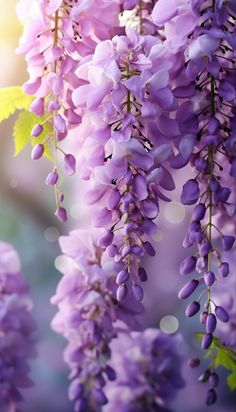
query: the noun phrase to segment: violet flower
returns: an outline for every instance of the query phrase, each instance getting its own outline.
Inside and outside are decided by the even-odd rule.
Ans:
[[[81,113],[76,108],[71,98],[73,90],[80,82],[75,75],[76,68],[82,57],[90,55],[98,42],[114,35],[118,29],[119,23],[120,0],[109,2],[102,0],[83,1],[83,5],[75,1],[68,2],[64,0],[54,1],[20,0],[17,5],[18,18],[24,24],[24,30],[17,49],[17,53],[24,54],[27,62],[27,67],[30,78],[24,85],[24,92],[35,96],[29,110],[40,117],[38,123],[32,130],[32,136],[36,137],[41,135],[43,128],[50,131],[40,144],[47,143],[52,152],[54,161],[54,168],[58,169],[57,157],[61,152],[59,143],[67,137],[69,131],[78,125],[81,121]],[[65,161],[65,173],[72,176],[75,172],[75,163],[73,154],[67,154]],[[61,190],[58,183],[53,183],[57,208],[59,207]],[[39,153],[34,150],[31,158],[38,159],[43,155],[43,151]]]
[[[11,245],[4,242],[0,242],[0,329],[1,333],[0,344],[0,410],[15,410],[17,403],[23,400],[21,389],[28,388],[33,384],[29,376],[29,359],[36,357],[35,340],[35,335],[36,325],[30,313],[32,306],[32,302],[28,295],[28,285],[23,275],[20,271],[20,263],[18,255]]]
[[[132,300],[130,306],[120,305],[114,297],[114,277],[115,271],[114,264],[110,259],[104,260],[102,249],[98,245],[93,235],[83,231],[74,231],[67,237],[60,237],[60,244],[64,254],[60,269],[64,275],[59,283],[56,294],[52,299],[52,303],[58,305],[58,312],[52,322],[52,328],[67,339],[68,343],[64,353],[64,359],[70,369],[70,376],[71,382],[68,393],[76,411],[101,411],[103,406],[108,402],[104,389],[107,380],[113,381],[117,376],[110,364],[111,360],[111,350],[110,345],[112,340],[117,337],[115,321],[119,320],[126,323],[129,327],[136,327],[134,316],[140,312],[141,305]]]
[[[98,45],[93,56],[81,63],[76,73],[78,78],[84,82],[73,92],[72,97],[75,106],[85,111],[80,128],[80,134],[83,145],[80,151],[78,167],[83,178],[90,181],[90,189],[86,195],[88,203],[93,206],[92,212],[92,222],[95,227],[103,229],[105,234],[113,232],[113,236],[109,235],[112,243],[102,245],[114,260],[122,265],[121,271],[128,271],[128,278],[118,287],[117,294],[118,301],[124,299],[130,286],[135,298],[140,301],[143,296],[142,288],[139,283],[141,279],[138,275],[142,257],[146,254],[152,256],[156,253],[150,242],[156,226],[155,220],[159,212],[159,199],[169,200],[162,191],[171,191],[176,187],[168,168],[168,160],[172,152],[170,144],[158,144],[157,133],[168,135],[174,139],[179,132],[177,122],[169,117],[168,112],[173,110],[172,106],[174,99],[168,84],[169,77],[167,59],[169,54],[164,49],[161,54],[155,52],[155,48],[159,46],[159,40],[150,36],[140,36],[135,30],[127,29],[127,36],[115,36],[112,41],[106,40]],[[157,114],[155,123],[152,116],[154,110]],[[169,128],[163,126],[165,121]]]
[[[197,248],[196,259],[197,257],[196,269],[204,280],[204,288],[197,299],[189,304],[186,312],[188,316],[193,316],[199,309],[205,298],[204,311],[205,319],[203,323],[206,329],[206,333],[202,340],[202,349],[208,349],[211,345],[217,332],[218,321],[225,322],[229,320],[229,316],[223,307],[215,306],[211,298],[211,294],[216,284],[215,280],[221,276],[221,271],[225,272],[227,277],[228,267],[222,266],[222,251],[215,239],[218,233],[224,250],[230,251],[235,241],[234,233],[226,233],[227,228],[220,229],[217,223],[217,215],[223,215],[225,220],[227,215],[231,218],[235,215],[232,192],[229,186],[232,177],[231,168],[235,158],[235,154],[232,150],[232,144],[235,127],[234,121],[235,113],[235,76],[231,75],[234,68],[235,44],[232,40],[234,33],[233,28],[235,21],[235,10],[230,2],[204,1],[191,2],[192,12],[197,17],[185,43],[185,61],[181,75],[176,81],[177,85],[175,96],[183,101],[182,106],[185,110],[177,109],[178,126],[182,129],[186,119],[191,118],[196,137],[190,153],[190,163],[196,170],[196,175],[184,184],[181,199],[184,204],[193,204],[198,202],[193,213],[193,217],[185,243],[187,247],[195,244]],[[178,1],[171,13],[164,14],[162,25],[171,20],[178,31],[178,22],[174,20],[178,10]],[[182,140],[179,144],[179,154],[172,163],[173,167],[180,167],[184,164],[183,159]],[[207,405],[216,402],[216,394],[212,387],[207,398]],[[181,267],[182,273],[186,263],[186,258]],[[158,20],[158,16],[154,13],[153,18]]]
[[[104,411],[108,412],[113,411],[139,412],[146,411],[170,411],[170,404],[180,389],[185,385],[181,373],[182,356],[181,351],[182,342],[180,335],[170,336],[166,335],[158,330],[152,329],[147,329],[142,332],[121,333],[119,339],[113,341],[112,348],[112,367],[117,371],[117,378],[115,384],[109,384],[106,393],[110,400]]]

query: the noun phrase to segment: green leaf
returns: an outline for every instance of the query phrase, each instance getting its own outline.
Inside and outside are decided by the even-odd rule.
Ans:
[[[221,366],[230,371],[230,373],[227,378],[227,382],[229,387],[232,391],[236,389],[236,354],[231,348],[224,346],[219,338],[214,337],[213,340],[211,347],[207,350],[205,352],[205,358],[212,358],[212,355],[214,355],[214,364],[216,368]],[[196,333],[197,340],[201,340],[204,335],[203,333]]]
[[[39,143],[43,143],[45,138],[52,132],[52,126],[46,122],[44,125],[44,129],[41,135],[36,138],[32,138],[31,135],[32,128],[37,124],[44,121],[45,117],[39,117],[32,113],[27,111],[23,111],[18,117],[15,123],[14,127],[13,132],[15,147],[15,157],[23,150],[26,145],[30,143],[34,146],[34,145]],[[45,145],[44,143],[45,149],[44,155],[50,159],[52,159],[49,146],[47,142]]]
[[[215,366],[222,366],[231,371],[236,371],[236,354],[229,348],[218,345],[216,345],[217,355],[215,361]]]
[[[233,372],[229,375],[228,374],[227,381],[228,385],[230,389],[231,391],[232,389],[232,391],[236,389],[236,370]]]
[[[16,86],[14,87],[1,88],[0,91],[0,122],[6,119],[12,115],[16,110],[28,109],[34,97],[28,95],[24,93],[23,88],[20,86]]]

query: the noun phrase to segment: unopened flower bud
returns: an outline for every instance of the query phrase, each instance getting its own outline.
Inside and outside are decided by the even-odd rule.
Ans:
[[[36,124],[33,128],[31,132],[31,136],[34,137],[38,137],[43,131],[43,126],[40,124]]]
[[[198,381],[203,383],[207,382],[210,376],[210,371],[208,368],[204,373],[199,376]]]
[[[191,317],[195,315],[195,314],[199,312],[200,308],[200,303],[196,301],[194,301],[188,305],[186,309],[186,316]]]
[[[188,360],[188,364],[191,368],[195,368],[199,366],[200,364],[200,359],[198,358],[192,358]]]
[[[109,380],[112,381],[116,380],[117,375],[114,369],[109,365],[107,365],[105,369],[105,373],[106,373]]]
[[[183,274],[188,274],[192,272],[195,269],[197,260],[194,256],[187,256],[182,262],[180,266],[180,273]]]
[[[123,284],[119,286],[117,290],[117,300],[119,301],[123,301],[125,298],[128,292],[127,286],[124,284]]]
[[[213,313],[207,315],[206,324],[206,329],[207,333],[214,333],[217,323],[216,317]]]
[[[206,208],[204,204],[202,203],[200,203],[196,205],[193,212],[193,219],[197,221],[199,221],[203,219],[204,219],[205,213],[206,212]]]
[[[104,393],[101,389],[97,388],[95,388],[94,390],[93,388],[92,395],[93,397],[96,402],[100,405],[104,405],[108,403],[108,401]]]
[[[221,202],[223,203],[227,201],[230,195],[231,191],[228,187],[221,187],[220,190],[218,190],[215,194],[215,199],[217,202]]]
[[[223,278],[224,276],[224,278],[227,277],[229,274],[229,264],[226,262],[222,262],[221,266],[220,266],[219,270]]]
[[[66,209],[62,207],[58,207],[55,212],[55,216],[62,222],[65,223],[67,220],[67,214]]]
[[[54,171],[49,173],[47,177],[45,182],[47,186],[48,185],[51,186],[56,185],[57,182],[59,177],[57,172],[55,169]]]
[[[208,272],[204,274],[204,280],[207,286],[211,286],[215,281],[216,279],[214,273],[212,271],[208,271]]]
[[[146,253],[150,256],[155,256],[156,253],[154,248],[153,247],[150,242],[146,241],[147,242],[143,242],[143,247]]]
[[[76,161],[75,157],[71,154],[66,154],[64,157],[64,163],[65,171],[66,175],[70,176],[74,174],[75,174],[76,168]]]
[[[199,281],[195,279],[193,279],[184,285],[181,290],[180,290],[178,295],[179,299],[186,299],[195,291],[199,284]]]
[[[112,231],[105,231],[98,239],[98,245],[103,248],[105,248],[107,247],[112,243],[114,235]]]
[[[118,249],[116,245],[114,245],[112,244],[108,246],[106,250],[106,251],[108,255],[108,256],[113,257],[115,257],[116,254],[118,254]]]
[[[215,389],[211,388],[213,389],[208,390],[206,402],[207,405],[209,406],[215,403],[217,399],[217,395]]]
[[[213,374],[212,372],[209,378],[209,382],[212,388],[214,388],[218,386],[219,382],[219,377],[217,373],[213,372]]]
[[[59,102],[58,102],[54,100],[50,100],[49,104],[48,105],[48,112],[51,113],[55,111],[60,109],[60,105]]]
[[[44,146],[41,144],[36,144],[33,148],[31,154],[31,159],[36,160],[40,159],[43,155],[44,151]]]
[[[204,256],[208,255],[211,250],[212,250],[212,246],[210,242],[208,241],[207,241],[203,243],[199,246],[199,252],[200,256]]]
[[[143,282],[147,281],[147,274],[144,268],[140,267],[139,267],[138,271],[138,275],[141,282]]]
[[[120,285],[124,283],[128,281],[127,280],[129,279],[129,274],[127,269],[120,271],[117,276],[116,278],[116,282],[119,286]]]
[[[61,115],[58,114],[54,116],[54,123],[55,129],[56,129],[58,133],[64,133],[66,130],[66,123],[64,119]]]
[[[201,344],[201,347],[206,350],[207,349],[209,348],[212,343],[213,339],[213,335],[211,333],[207,333],[207,334],[203,336]]]
[[[227,323],[229,320],[229,316],[228,314],[223,307],[219,306],[216,306],[215,309],[215,313],[218,319],[222,321],[223,322]]]
[[[222,239],[222,243],[224,250],[229,251],[227,250],[231,250],[235,241],[235,237],[233,236],[232,236],[226,235],[228,236],[223,236]]]
[[[132,287],[132,292],[135,299],[139,302],[141,302],[143,299],[143,290],[141,286],[137,284],[133,284]]]
[[[30,107],[30,111],[40,117],[42,117],[44,114],[44,99],[42,98],[37,98],[31,103]]]

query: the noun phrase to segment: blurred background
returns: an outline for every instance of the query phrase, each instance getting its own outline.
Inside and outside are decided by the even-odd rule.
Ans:
[[[32,371],[31,376],[35,384],[31,390],[25,391],[25,401],[21,408],[23,412],[72,412],[73,408],[67,399],[67,378],[68,370],[62,359],[62,352],[66,342],[51,331],[50,324],[56,310],[48,301],[54,293],[61,274],[55,269],[54,262],[56,257],[60,252],[57,243],[58,236],[73,227],[78,227],[83,220],[84,212],[79,202],[81,191],[76,177],[68,179],[66,190],[70,194],[69,219],[69,225],[61,227],[54,216],[53,192],[43,183],[50,168],[48,160],[33,162],[30,158],[30,149],[25,149],[18,157],[14,159],[14,145],[12,135],[14,116],[0,125],[0,239],[11,243],[17,250],[21,259],[23,271],[29,282],[34,303],[34,316],[38,324],[39,331],[38,358],[32,362]],[[198,352],[197,343],[194,338],[194,332],[199,328],[196,322],[186,320],[184,316],[185,304],[178,301],[176,294],[183,282],[178,272],[180,262],[187,253],[182,247],[182,243],[190,217],[191,209],[186,210],[179,202],[179,188],[171,195],[175,202],[171,204],[162,204],[162,211],[159,218],[159,227],[156,237],[157,256],[147,262],[147,269],[150,274],[150,279],[146,288],[146,312],[142,320],[145,326],[160,327],[165,334],[179,332],[183,334],[186,342],[183,351],[189,355]],[[21,28],[15,14],[16,0],[0,0],[0,87],[20,85],[28,78],[24,58],[15,55],[14,51],[21,33]],[[209,409],[204,405],[207,388],[196,381],[200,371],[191,371],[185,363],[183,370],[187,385],[179,394],[173,405],[174,412],[203,412]],[[214,412],[233,412],[233,396],[223,384],[220,390],[218,404],[211,407]],[[189,171],[184,170],[176,174],[177,183],[184,175],[189,178]]]

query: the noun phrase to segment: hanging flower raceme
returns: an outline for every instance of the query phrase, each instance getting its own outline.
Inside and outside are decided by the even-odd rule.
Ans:
[[[235,9],[231,2],[203,1],[191,1],[192,12],[198,19],[198,24],[193,27],[191,32],[188,36],[187,48],[185,54],[185,68],[175,80],[177,85],[173,92],[175,97],[183,100],[182,106],[185,110],[178,109],[176,117],[181,127],[190,112],[193,117],[193,134],[185,143],[189,153],[190,162],[196,171],[195,175],[184,184],[181,196],[182,203],[186,205],[194,205],[193,217],[184,244],[185,248],[196,244],[198,252],[188,257],[182,262],[180,270],[183,275],[187,275],[195,270],[199,273],[198,277],[187,282],[178,295],[182,299],[186,299],[201,288],[201,294],[186,308],[186,315],[190,317],[195,315],[201,311],[201,322],[205,328],[205,332],[202,337],[202,349],[209,349],[215,342],[218,322],[228,322],[229,316],[224,308],[215,304],[211,296],[211,291],[218,277],[227,277],[230,269],[227,261],[223,261],[221,250],[229,251],[233,248],[235,240],[235,227],[232,233],[228,233],[224,227],[221,232],[216,224],[218,216],[223,213],[232,217],[235,213],[231,191],[226,178],[222,179],[225,167],[231,177],[235,177],[234,169],[235,159],[234,141],[235,119],[235,51]],[[212,404],[217,400],[214,384],[208,392],[207,404]],[[168,16],[168,21],[178,13],[176,6]],[[216,231],[220,233],[221,246],[214,240]],[[177,168],[184,165],[180,156],[176,163]],[[172,24],[176,24],[176,33],[178,29],[176,21],[172,19]],[[211,367],[211,373],[214,373],[214,361]],[[181,156],[181,144],[179,148]]]
[[[117,334],[114,322],[118,319],[135,328],[134,314],[140,312],[141,307],[133,302],[129,306],[123,307],[114,298],[112,275],[114,277],[114,264],[111,260],[102,262],[102,251],[93,238],[88,232],[80,231],[74,231],[69,236],[60,238],[61,249],[65,254],[61,263],[60,269],[64,275],[58,286],[56,294],[52,299],[52,303],[58,305],[59,311],[52,323],[53,329],[64,336],[69,341],[63,357],[71,369],[70,378],[72,382],[69,389],[69,399],[74,402],[75,411],[98,412],[108,402],[104,390],[107,380],[114,381],[117,375],[110,364],[111,351],[110,344]]]
[[[87,60],[78,68],[76,75],[86,83],[74,91],[72,97],[75,105],[85,111],[80,129],[82,148],[80,146],[80,173],[83,178],[90,181],[90,187],[86,195],[87,204],[96,206],[92,211],[94,226],[105,229],[99,240],[100,246],[117,262],[122,262],[122,267],[117,277],[118,288],[117,293],[118,300],[123,300],[127,294],[129,284],[137,301],[142,301],[143,291],[139,283],[148,279],[145,270],[140,266],[141,258],[146,254],[153,256],[155,252],[149,240],[156,228],[155,220],[159,211],[159,199],[169,200],[161,190],[172,190],[175,186],[172,178],[166,167],[168,159],[172,152],[171,140],[167,141],[164,135],[171,139],[175,134],[176,121],[168,118],[168,112],[175,109],[174,98],[168,86],[168,69],[171,65],[166,59],[167,52],[158,39],[150,36],[139,36],[135,30],[127,29],[127,36],[114,37],[113,41],[108,40],[98,45],[92,58]],[[166,118],[170,125],[165,131],[164,123]]]
[[[115,411],[138,412],[146,411],[151,412],[159,411],[164,412],[170,411],[170,405],[179,390],[185,385],[181,373],[182,356],[181,354],[182,340],[179,335],[171,336],[165,334],[155,329],[147,329],[143,332],[120,333],[119,340],[115,340],[112,345],[112,365],[117,373],[117,379],[114,385],[108,384],[107,394],[110,398],[110,402],[103,410],[107,412]]]
[[[5,412],[16,410],[16,406],[23,398],[21,390],[32,386],[32,382],[28,375],[29,371],[28,361],[36,356],[35,343],[35,333],[36,327],[30,313],[32,306],[32,302],[28,295],[28,286],[20,270],[20,264],[18,256],[14,249],[8,244],[4,242],[0,242],[0,409]]]
[[[170,163],[173,169],[178,169],[188,164],[191,155],[195,144],[198,127],[198,123],[194,111],[193,105],[189,98],[193,95],[195,88],[194,83],[184,76],[185,72],[185,58],[184,54],[189,44],[191,35],[198,22],[198,15],[195,14],[190,1],[182,0],[167,0],[159,0],[155,5],[151,14],[153,23],[162,34],[162,40],[163,44],[170,54],[169,60],[173,63],[170,69],[170,84],[173,85],[173,96],[177,99],[178,103],[176,112],[174,118],[177,123],[173,121],[173,116],[169,119],[163,121],[163,126],[170,128],[173,134],[175,147],[176,149],[170,159]]]
[[[225,346],[231,348],[232,350],[236,350],[236,336],[235,332],[236,318],[236,300],[235,296],[236,280],[233,273],[231,273],[228,278],[226,283],[223,277],[219,279],[218,283],[214,289],[212,299],[215,303],[217,307],[223,307],[227,312],[229,318],[229,322],[219,322],[217,332],[219,337]],[[235,250],[230,257],[230,262],[232,266],[234,264],[236,255]]]
[[[64,174],[69,175],[74,174],[76,169],[76,159],[71,153],[65,153],[60,147],[60,141],[66,137],[69,130],[76,127],[81,121],[80,113],[76,109],[71,98],[72,91],[79,85],[78,79],[75,75],[75,70],[81,57],[92,53],[98,41],[111,37],[115,33],[119,23],[118,19],[120,8],[118,0],[109,3],[103,0],[97,1],[81,1],[83,2],[61,0],[57,1],[45,0],[35,1],[21,0],[17,7],[18,16],[25,26],[17,52],[25,54],[30,78],[24,85],[24,92],[35,97],[30,107],[30,112],[39,117],[32,130],[32,136],[35,143],[32,153],[32,159],[36,160],[42,157],[49,147],[53,153],[54,169],[49,174],[46,180],[46,184],[55,188],[56,210],[56,216],[63,222],[67,220],[66,209],[60,205],[64,197],[60,187],[61,180],[59,175],[58,154],[64,158]]]

